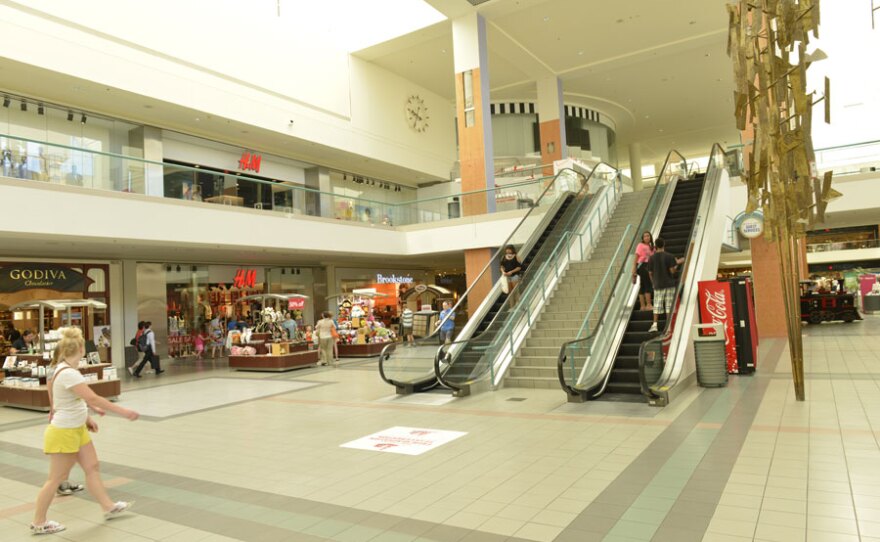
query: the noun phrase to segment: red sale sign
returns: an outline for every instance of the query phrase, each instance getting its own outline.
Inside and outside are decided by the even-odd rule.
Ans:
[[[727,282],[713,281],[699,281],[700,321],[706,324],[720,323],[724,325],[727,368],[729,373],[738,373],[738,368],[734,327],[733,306],[730,286]]]
[[[305,298],[290,298],[288,301],[288,310],[303,310],[305,307]]]

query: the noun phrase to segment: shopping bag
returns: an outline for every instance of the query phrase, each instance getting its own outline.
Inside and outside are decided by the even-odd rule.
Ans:
[[[510,285],[508,277],[506,275],[502,275],[501,280],[500,278],[501,285],[501,289],[504,294],[508,294],[510,290]]]

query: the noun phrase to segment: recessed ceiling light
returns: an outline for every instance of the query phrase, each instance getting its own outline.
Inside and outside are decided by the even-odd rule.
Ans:
[[[696,21],[695,20],[691,20],[690,22],[689,20],[689,25],[695,25],[696,23]]]
[[[665,131],[661,128],[662,129],[658,129],[659,132],[662,132]]]
[[[196,116],[195,121],[199,122],[201,120],[198,116],[197,118]]]
[[[543,19],[544,22],[546,22],[550,21],[550,17],[549,16],[545,16]]]
[[[623,23],[624,21],[624,19],[620,18],[622,19],[617,19],[615,22],[619,24]]]
[[[644,115],[646,116],[643,118],[648,119],[650,118],[650,115]]]
[[[712,54],[707,52],[704,56],[706,57],[710,57],[711,55]]]
[[[152,109],[153,107],[152,105],[146,104],[145,103],[144,108],[148,109]]]
[[[584,51],[580,50],[582,51],[578,51],[578,55],[580,56],[584,55]]]

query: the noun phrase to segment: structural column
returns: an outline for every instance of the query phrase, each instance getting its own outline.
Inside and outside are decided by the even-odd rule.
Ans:
[[[541,163],[546,165],[543,171],[544,175],[553,175],[552,165],[554,161],[563,159],[567,155],[566,147],[565,121],[562,82],[558,77],[549,77],[537,81],[538,111],[539,131],[541,154]]]
[[[494,167],[489,97],[489,78],[486,22],[482,16],[472,13],[452,21],[455,76],[456,107],[462,192],[481,191],[494,186]],[[473,286],[468,302],[471,312],[485,298],[492,286],[491,273],[487,274],[475,284],[476,278],[492,258],[492,250],[488,248],[465,250],[466,275],[469,287]],[[477,194],[462,197],[462,216],[476,215],[495,211],[494,192],[482,192]]]
[[[630,175],[632,182],[633,191],[639,191],[643,189],[642,174],[642,164],[640,144],[638,143],[630,143],[629,148]]]

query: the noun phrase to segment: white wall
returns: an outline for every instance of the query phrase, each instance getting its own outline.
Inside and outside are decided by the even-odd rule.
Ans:
[[[384,255],[401,256],[460,251],[465,249],[497,246],[507,238],[526,211],[511,211],[396,229],[368,226],[334,220],[283,214],[249,209],[113,192],[93,191],[26,181],[0,179],[0,200],[26,203],[6,207],[0,235],[32,237],[37,243],[44,239],[59,244],[67,236],[115,244],[147,243],[154,246],[208,246],[241,247],[249,252],[267,249],[316,252],[325,254],[370,256],[379,259]],[[63,212],[44,213],[40,220],[32,220],[37,209],[87,209],[72,220],[70,214]],[[536,210],[531,220],[538,220],[541,210]]]
[[[226,0],[211,2],[209,18],[204,3],[163,0],[144,3],[117,3],[106,0],[84,0],[80,2],[58,2],[35,0],[26,5],[9,1],[0,7],[0,57],[152,98],[425,173],[446,179],[455,159],[453,103],[372,64],[332,49],[326,44],[305,39],[301,32],[252,11],[265,9],[266,2],[245,3]],[[430,128],[421,135],[407,128],[403,111],[408,94],[421,94],[432,113]],[[297,120],[293,128],[288,124],[291,117]]]

